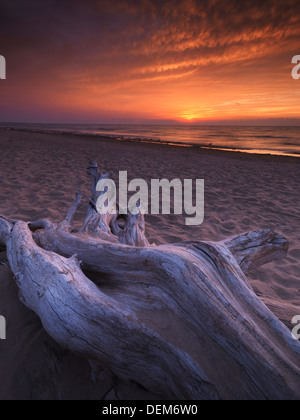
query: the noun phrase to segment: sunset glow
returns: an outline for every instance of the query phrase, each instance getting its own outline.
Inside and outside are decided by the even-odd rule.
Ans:
[[[34,1],[6,3],[1,6],[0,53],[7,59],[7,80],[0,81],[1,121],[49,122],[154,123],[186,122],[191,123],[245,122],[251,124],[262,123],[277,123],[300,124],[300,82],[291,77],[291,58],[300,52],[300,6],[298,0],[278,1],[202,1],[188,0],[157,2],[149,1],[86,1],[63,2],[49,1],[42,4]]]

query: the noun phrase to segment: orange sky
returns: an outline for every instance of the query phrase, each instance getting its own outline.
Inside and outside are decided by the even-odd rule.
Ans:
[[[60,1],[48,0],[41,2],[31,0],[27,2],[15,1],[7,3],[1,1],[0,52],[7,59],[7,80],[0,80],[0,121],[104,123],[190,122],[201,123],[249,123],[300,124],[300,81],[291,78],[292,56],[300,54],[300,0],[275,1],[256,1],[176,0],[160,2],[147,0],[133,1]]]

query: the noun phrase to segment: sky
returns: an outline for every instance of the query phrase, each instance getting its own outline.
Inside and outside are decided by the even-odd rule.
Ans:
[[[300,81],[291,77],[293,55],[300,55],[300,0],[201,0],[138,0],[41,0],[0,1],[0,54],[6,58],[6,80],[0,80],[0,122],[88,123],[169,124],[175,123],[269,125],[300,125]]]

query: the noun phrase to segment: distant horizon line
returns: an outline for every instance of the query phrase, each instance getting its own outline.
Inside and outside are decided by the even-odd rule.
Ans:
[[[10,125],[14,124],[19,125],[28,125],[32,124],[39,125],[107,125],[140,126],[209,126],[248,127],[300,127],[300,119],[299,122],[297,121],[292,124],[280,123],[268,123],[267,121],[259,123],[254,124],[249,122],[240,123],[236,122],[230,122],[206,123],[201,123],[197,122],[193,123],[189,122],[144,122],[139,123],[135,122],[24,122],[20,121],[8,122],[0,122],[0,125]]]

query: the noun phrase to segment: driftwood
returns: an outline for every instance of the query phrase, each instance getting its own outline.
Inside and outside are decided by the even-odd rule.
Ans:
[[[143,215],[128,217],[120,223],[119,215],[99,216],[94,204],[97,198],[96,181],[103,176],[93,161],[89,168],[92,179],[92,195],[83,227],[75,231],[72,223],[74,215],[81,204],[81,195],[77,194],[74,204],[65,219],[58,224],[45,220],[29,223],[0,218],[0,242],[6,245],[9,262],[17,282],[22,302],[39,316],[47,333],[64,347],[88,358],[100,366],[109,367],[116,376],[130,379],[162,397],[184,399],[300,399],[300,344],[292,338],[290,332],[259,299],[253,291],[245,273],[276,258],[286,255],[288,244],[284,237],[269,230],[260,230],[239,235],[221,242],[186,242],[149,247],[145,234]]]

